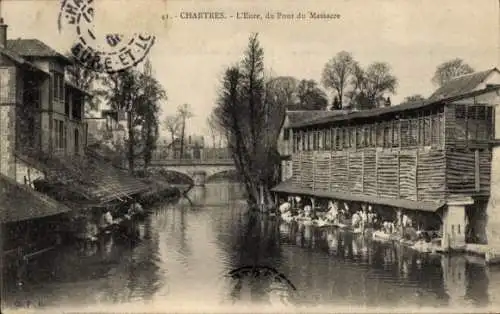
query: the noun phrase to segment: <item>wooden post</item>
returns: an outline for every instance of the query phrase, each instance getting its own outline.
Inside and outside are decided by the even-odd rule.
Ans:
[[[362,172],[361,177],[361,192],[364,193],[364,185],[365,179],[364,181],[365,173],[365,152],[363,149],[362,153],[362,157],[361,172]]]
[[[433,134],[434,136],[434,121],[432,112],[431,112],[429,117],[430,129],[430,135],[429,133],[430,138],[429,142],[431,147],[434,143]]]
[[[334,150],[334,137],[333,139],[334,134],[334,130],[333,126],[330,130],[330,150]]]
[[[419,157],[419,151],[417,148],[416,152],[415,163],[416,161],[415,168],[415,197],[416,201],[419,201],[418,188],[418,175]]]
[[[398,146],[400,150],[402,146],[402,144],[401,146],[402,142],[402,129],[401,124],[402,126],[402,121],[403,120],[399,119],[398,124],[398,134],[399,132],[398,141]]]
[[[440,113],[437,114],[438,135],[438,143],[440,147],[443,143],[446,147],[446,128],[442,128],[445,130],[442,132],[441,131],[441,116],[442,116],[444,121],[446,118],[446,114],[447,110],[445,109],[448,107],[444,107],[443,112],[442,114]]]
[[[347,190],[350,190],[352,187],[350,179],[350,153],[348,149],[346,152],[346,156],[347,174]]]
[[[331,191],[332,189],[332,177],[331,173],[332,169],[332,161],[333,157],[332,156],[333,152],[331,150],[329,153],[329,161],[328,174],[328,178],[329,182],[328,183],[328,190]]]
[[[469,145],[468,136],[469,132],[468,117],[469,106],[465,105],[465,138],[466,146],[468,149]],[[476,111],[477,113],[477,110]]]
[[[357,135],[358,129],[355,125],[355,127],[353,127],[354,131],[354,149],[357,150]]]
[[[333,130],[332,140],[333,144],[332,142],[332,149],[330,150],[336,151],[337,149],[337,130],[339,129],[335,128]]]
[[[397,153],[397,188],[398,194],[397,192],[397,197],[400,198],[400,165],[400,150],[398,150]]]
[[[314,150],[311,155],[312,155],[312,188],[313,192],[315,189],[315,183],[316,175],[315,177],[316,167],[316,153]]]
[[[298,166],[299,170],[299,180],[300,180],[299,182],[301,187],[303,187],[303,180],[302,163],[302,156],[303,152],[302,150],[299,154],[299,162]]]
[[[375,168],[376,176],[376,183],[375,181],[376,189],[376,195],[379,196],[379,186],[378,181],[379,183],[378,172],[379,156],[379,152],[376,148],[375,154],[376,160]]]
[[[278,208],[280,204],[279,203],[278,193],[276,191],[274,194],[274,199],[275,207]]]
[[[475,190],[476,192],[480,192],[480,158],[479,151],[477,148],[475,151]]]
[[[421,132],[421,113],[418,114],[417,123],[417,141],[416,146],[418,147],[420,146],[421,138],[420,134]]]

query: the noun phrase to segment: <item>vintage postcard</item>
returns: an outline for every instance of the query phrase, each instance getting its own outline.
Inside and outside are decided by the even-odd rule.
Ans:
[[[500,0],[271,0],[0,0],[0,292],[2,313],[282,313],[497,312],[500,308]]]

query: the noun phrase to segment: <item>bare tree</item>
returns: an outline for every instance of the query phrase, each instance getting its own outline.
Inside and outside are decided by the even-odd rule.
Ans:
[[[212,147],[215,148],[216,141],[218,133],[219,133],[218,130],[219,127],[216,119],[215,114],[212,110],[212,112],[207,118],[207,124],[210,134],[212,141]]]
[[[268,100],[272,94],[272,97],[278,97],[282,103],[283,103],[288,107],[292,107],[296,105],[298,101],[297,94],[297,90],[299,82],[296,78],[288,76],[279,76],[281,77],[272,78],[267,81],[266,86],[267,91],[272,91],[272,93],[268,94]]]
[[[323,86],[327,89],[332,89],[335,93],[339,100],[340,104],[344,104],[344,96],[345,92],[348,87],[354,71],[354,67],[356,63],[350,53],[345,51],[341,51],[334,57],[327,62],[323,70],[322,76],[322,80]]]
[[[304,79],[299,82],[297,89],[297,94],[298,102],[296,106],[295,105],[296,110],[324,110],[328,109],[328,100],[326,95],[324,91],[319,88],[318,83],[314,80],[308,80]]]
[[[359,65],[354,66],[353,77],[351,81],[352,90],[349,94],[351,106],[358,109],[371,109],[377,107],[381,102],[385,102],[385,97],[383,96],[387,93],[394,93],[398,83],[397,78],[391,74],[391,68],[387,63],[379,62],[375,62],[368,66],[367,70],[363,70]]]
[[[186,120],[189,119],[194,116],[190,108],[189,104],[184,104],[178,107],[178,114],[181,121],[181,129],[180,158],[183,158],[184,154],[184,152],[185,146],[184,148],[185,140],[185,134]]]
[[[177,115],[168,115],[170,116],[166,116],[164,121],[163,122],[164,126],[168,133],[170,133],[171,139],[172,146],[174,142],[176,137],[180,135],[181,125],[182,127],[182,122],[179,116]]]
[[[432,79],[433,83],[439,86],[441,86],[450,80],[456,77],[474,72],[474,69],[463,60],[459,58],[454,59],[443,63],[438,66]]]

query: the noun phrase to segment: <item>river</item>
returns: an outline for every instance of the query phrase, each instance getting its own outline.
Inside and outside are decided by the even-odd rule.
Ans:
[[[232,312],[239,308],[250,312],[270,306],[328,311],[359,308],[380,309],[434,309],[439,312],[451,309],[483,309],[500,306],[500,268],[485,266],[483,259],[462,255],[450,256],[418,254],[396,244],[381,244],[330,228],[319,228],[279,223],[276,218],[248,213],[240,185],[229,183],[216,183],[191,190],[188,199],[182,199],[175,203],[158,205],[153,213],[139,226],[142,241],[134,244],[110,241],[101,247],[82,250],[70,246],[51,252],[29,264],[26,279],[22,284],[9,281],[5,283],[6,307],[13,309],[35,308],[49,312],[64,309],[75,311],[93,311],[99,309],[108,309],[114,311],[187,311],[218,310]],[[244,266],[259,266],[273,268],[259,273],[242,271],[231,277],[227,273]],[[283,275],[281,282],[277,282],[278,273]]]

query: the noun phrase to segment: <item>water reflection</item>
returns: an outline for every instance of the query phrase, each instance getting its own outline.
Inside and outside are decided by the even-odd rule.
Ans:
[[[76,247],[67,247],[30,263],[27,272],[28,276],[22,286],[7,280],[7,299],[9,306],[32,304],[39,306],[66,306],[77,307],[92,304],[151,303],[167,302],[188,303],[206,307],[211,305],[256,303],[265,304],[281,302],[288,297],[294,305],[311,306],[318,304],[333,307],[344,306],[435,307],[482,307],[500,304],[500,269],[485,266],[482,259],[460,255],[447,257],[439,255],[417,253],[396,243],[379,243],[365,237],[333,228],[316,228],[312,226],[282,223],[275,217],[263,216],[247,211],[245,202],[241,199],[242,189],[238,185],[214,184],[203,189],[195,188],[188,195],[191,201],[181,200],[175,204],[165,204],[156,208],[153,214],[138,224],[140,242],[133,243],[117,238],[104,239],[95,247],[80,252]],[[244,266],[270,266],[287,277],[297,287],[297,293],[290,298],[290,291],[270,280],[265,281],[247,278],[237,282],[225,275],[231,270]]]

